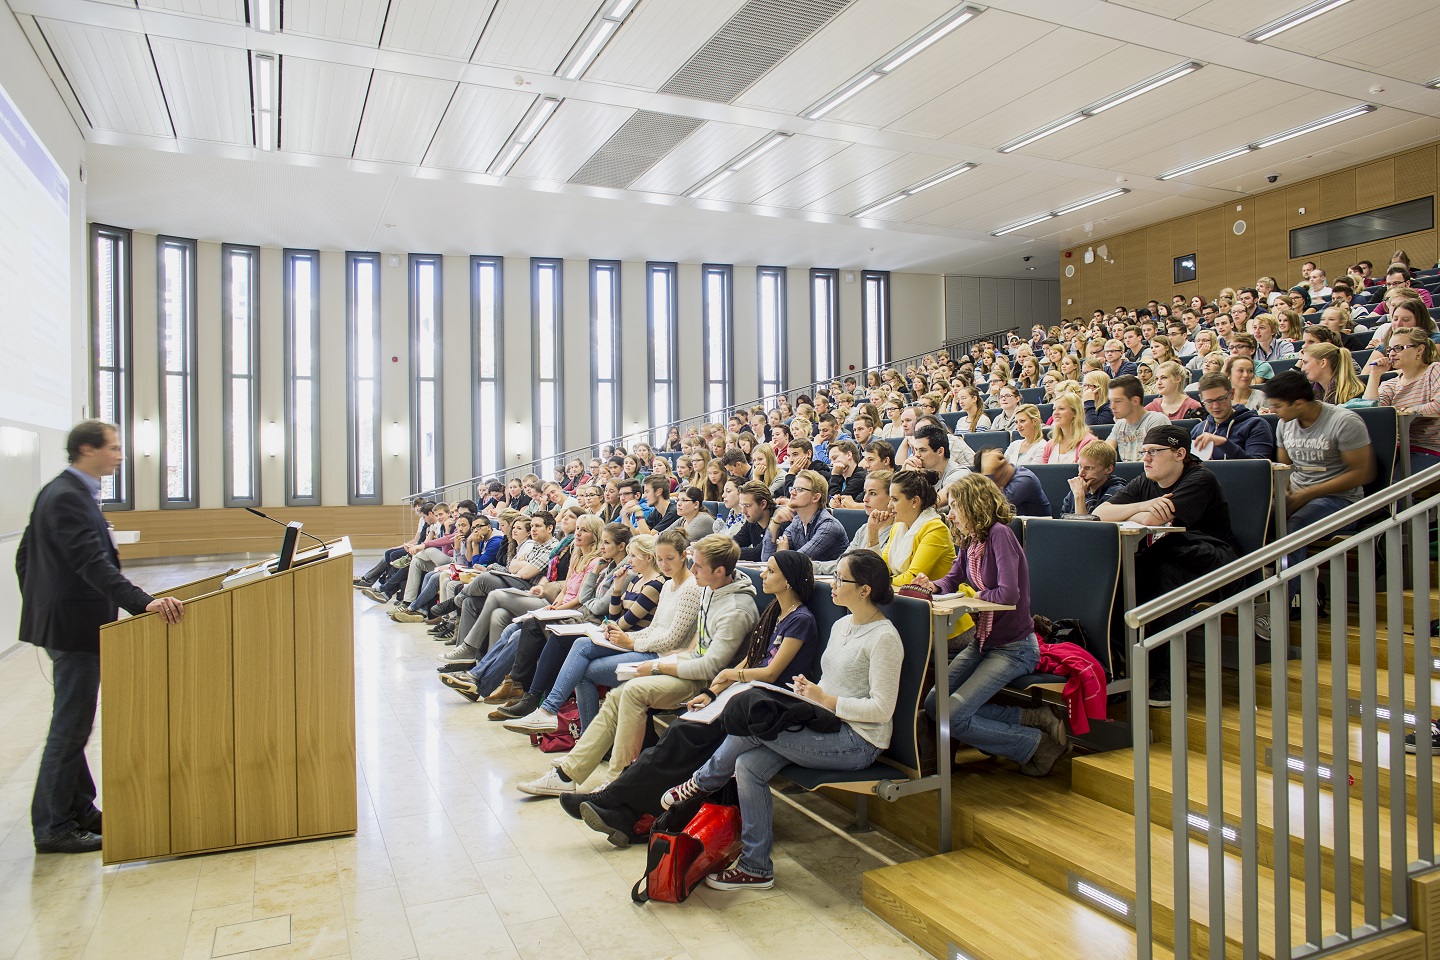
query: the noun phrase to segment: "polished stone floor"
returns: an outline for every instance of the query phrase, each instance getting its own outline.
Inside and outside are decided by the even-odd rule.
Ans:
[[[27,813],[50,704],[47,661],[26,645],[0,663],[0,958],[170,960],[352,957],[367,960],[515,958],[534,960],[805,958],[918,958],[927,956],[865,911],[858,900],[862,872],[917,853],[881,832],[864,834],[858,843],[826,825],[849,823],[849,813],[821,798],[780,796],[776,804],[776,887],[770,891],[720,893],[703,887],[684,904],[632,905],[628,892],[646,865],[644,848],[614,849],[599,835],[565,816],[553,800],[524,797],[514,785],[543,771],[547,761],[523,736],[506,731],[435,680],[435,644],[420,625],[395,625],[377,605],[356,594],[357,729],[360,776],[359,831],[355,837],[107,868],[97,855],[34,856]],[[227,565],[207,562],[137,566],[127,572],[149,587],[203,577]],[[98,735],[89,746],[95,771],[102,760]]]

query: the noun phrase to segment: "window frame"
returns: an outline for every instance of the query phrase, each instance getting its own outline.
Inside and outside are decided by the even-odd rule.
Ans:
[[[259,398],[260,394],[259,329],[260,250],[259,246],[222,243],[221,248],[221,290],[222,376],[225,383],[222,393],[224,435],[223,446],[223,502],[226,507],[260,506],[262,502],[260,423]],[[237,255],[249,260],[249,333],[248,340],[249,372],[238,375],[233,368],[233,347],[234,303],[230,293],[233,281],[233,259]],[[237,379],[248,380],[249,386],[250,467],[250,497],[237,496],[234,489],[235,418],[233,386]]]
[[[564,365],[563,361],[564,325],[564,263],[561,257],[532,257],[530,261],[531,299],[532,397],[533,401],[532,432],[532,461],[541,466],[533,472],[545,479],[551,478],[544,471],[546,455],[543,451],[542,432],[541,399],[546,382],[541,375],[540,277],[544,270],[554,270],[554,288],[553,292],[554,318],[552,368],[555,419],[554,430],[555,458],[564,453]]]
[[[112,372],[114,418],[124,458],[122,466],[115,476],[114,497],[101,500],[101,511],[134,510],[133,370],[133,235],[131,230],[91,222],[89,232],[89,296],[88,311],[90,344],[89,373],[90,415],[102,419],[99,381],[102,370]],[[114,364],[103,369],[100,365],[99,335],[102,320],[99,308],[100,262],[97,253],[99,241],[103,238],[115,245],[114,272],[111,282],[113,301],[112,315],[108,320],[113,326]]]
[[[159,470],[158,501],[160,509],[193,509],[199,506],[199,490],[196,416],[198,405],[198,387],[196,376],[198,344],[197,240],[166,235],[157,235],[156,240],[156,269],[157,357],[159,400],[157,413]],[[186,496],[178,498],[169,497],[167,476],[171,467],[168,448],[169,419],[167,408],[168,393],[165,336],[166,338],[165,255],[168,249],[179,249],[185,257],[182,266],[186,288],[183,306],[186,314],[182,321],[185,327],[184,368],[181,372],[185,418],[182,428],[183,449],[181,466],[186,486]]]
[[[784,266],[761,266],[756,267],[756,303],[757,345],[759,351],[757,357],[758,396],[767,397],[785,393],[788,387],[788,360],[787,337],[788,329],[787,270]],[[764,352],[767,338],[764,321],[764,313],[766,306],[765,288],[767,280],[774,280],[776,295],[774,307],[776,312],[773,346],[776,353],[776,379],[766,380]]]
[[[679,419],[676,373],[679,355],[676,339],[678,328],[678,262],[646,261],[647,359],[647,382],[652,388],[651,401],[647,404],[653,441],[657,449],[664,443],[664,437],[656,433]],[[666,277],[669,296],[668,310],[666,316],[658,317],[655,293],[655,279],[657,275]],[[657,322],[665,325],[666,360],[667,374],[664,378],[657,377]],[[652,392],[659,383],[666,386],[666,410],[658,411],[658,393]]]
[[[734,298],[733,265],[704,263],[701,272],[702,330],[702,375],[704,379],[702,410],[708,415],[725,414],[734,404]],[[711,335],[713,322],[719,322],[721,344],[724,355],[720,358],[723,364],[719,378],[712,376]],[[713,318],[709,292],[711,277],[720,278],[723,298],[719,318]],[[721,399],[718,408],[712,408],[711,399],[712,388],[719,388]]]
[[[812,378],[814,382],[832,380],[837,376],[840,367],[838,346],[840,310],[839,297],[840,270],[830,268],[812,268],[809,272],[811,311],[811,332]],[[823,281],[827,289],[829,306],[828,316],[822,319],[819,313],[816,295],[817,283]],[[821,343],[821,329],[825,330],[825,344]],[[825,370],[821,369],[821,358],[825,361]]]
[[[350,505],[377,505],[383,503],[383,475],[384,453],[381,444],[381,331],[381,258],[378,252],[346,251],[345,256],[345,332],[347,363],[347,500]],[[375,331],[373,351],[372,449],[376,458],[373,469],[374,489],[370,495],[358,491],[359,472],[358,427],[358,391],[359,379],[357,373],[358,347],[355,325],[355,312],[357,297],[356,266],[366,262],[373,266],[373,279],[371,295]]]
[[[890,362],[891,350],[890,298],[890,271],[864,270],[861,275],[862,341],[865,353],[863,367],[867,370]],[[871,317],[869,287],[872,282],[878,284],[881,294],[878,317]],[[872,355],[872,323],[878,328],[874,330],[877,356]]]
[[[320,343],[319,332],[320,252],[312,249],[284,248],[282,252],[285,402],[285,453],[286,489],[285,502],[287,506],[311,506],[321,504],[320,410]],[[301,260],[309,261],[311,268],[310,315],[309,319],[311,372],[302,378],[295,369],[296,284],[293,264]],[[310,400],[312,433],[310,447],[311,461],[312,494],[304,497],[297,492],[297,443],[298,405],[295,386],[303,378],[311,383]]]
[[[589,260],[589,270],[591,382],[594,389],[597,402],[592,405],[592,432],[597,444],[612,441],[622,435],[621,397],[623,352],[620,347],[622,325],[621,302],[622,264],[617,260]],[[602,272],[609,272],[611,284],[609,303],[612,327],[610,341],[610,377],[604,378],[601,374],[599,278]],[[612,424],[601,424],[599,396],[603,385],[608,385],[611,393]]]
[[[411,489],[417,491],[439,491],[443,485],[444,464],[443,423],[443,366],[444,360],[443,337],[444,304],[443,295],[443,256],[438,254],[412,254],[408,260],[410,371],[410,443]],[[427,378],[421,375],[420,310],[420,273],[423,266],[433,267],[433,342],[432,375]],[[424,441],[421,428],[422,382],[429,380],[432,388],[433,406],[435,476],[432,484],[424,483],[422,462]]]
[[[500,477],[505,468],[504,362],[504,258],[499,256],[471,255],[470,262],[471,343],[472,391],[472,475]],[[480,280],[482,267],[494,270],[493,336],[493,377],[484,377],[481,353],[483,349],[480,295]],[[482,409],[480,385],[493,383],[495,403],[494,408],[487,416]],[[487,471],[484,466],[484,451],[488,447],[493,458],[494,469]],[[488,419],[491,427],[487,436],[486,423]]]

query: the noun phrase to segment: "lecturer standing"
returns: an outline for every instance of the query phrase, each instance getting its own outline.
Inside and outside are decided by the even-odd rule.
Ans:
[[[40,490],[15,558],[22,600],[19,639],[45,648],[53,664],[54,703],[51,722],[38,773],[32,807],[32,829],[37,853],[84,853],[101,849],[101,813],[94,805],[96,790],[84,753],[93,726],[100,680],[99,628],[116,619],[121,605],[130,613],[157,612],[170,624],[181,620],[184,605],[172,598],[154,599],[121,575],[119,559],[99,504],[101,479],[114,474],[124,458],[115,427],[94,419],[75,425],[66,440],[70,466]]]

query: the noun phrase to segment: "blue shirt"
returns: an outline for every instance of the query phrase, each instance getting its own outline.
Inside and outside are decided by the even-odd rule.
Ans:
[[[842,555],[848,545],[848,538],[840,521],[827,509],[821,508],[807,525],[797,513],[781,534],[788,539],[789,549],[799,551],[814,560],[836,560]],[[761,561],[767,561],[776,551],[776,539],[767,527],[761,547]]]
[[[101,480],[72,466],[67,466],[66,471],[79,478],[90,492],[98,506],[101,501]]]
[[[1013,506],[1017,515],[1024,516],[1050,517],[1051,513],[1050,505],[1039,479],[1034,473],[1024,466],[1017,465],[1013,476],[1003,490],[1005,497]]]

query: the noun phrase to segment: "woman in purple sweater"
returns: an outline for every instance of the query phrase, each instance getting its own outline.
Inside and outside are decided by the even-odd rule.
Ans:
[[[1030,609],[1030,584],[1026,554],[1008,525],[1014,516],[1012,507],[992,480],[980,474],[969,474],[949,486],[949,516],[959,540],[956,562],[946,576],[933,584],[922,576],[915,577],[915,584],[948,594],[967,584],[979,599],[1014,606],[1013,610],[975,613],[974,639],[951,660],[948,682],[951,736],[989,754],[1015,760],[1024,774],[1045,777],[1068,749],[1064,721],[1047,707],[1023,708],[989,703],[1010,680],[1033,672],[1039,657]],[[927,714],[936,717],[937,691],[931,690],[924,703]]]

